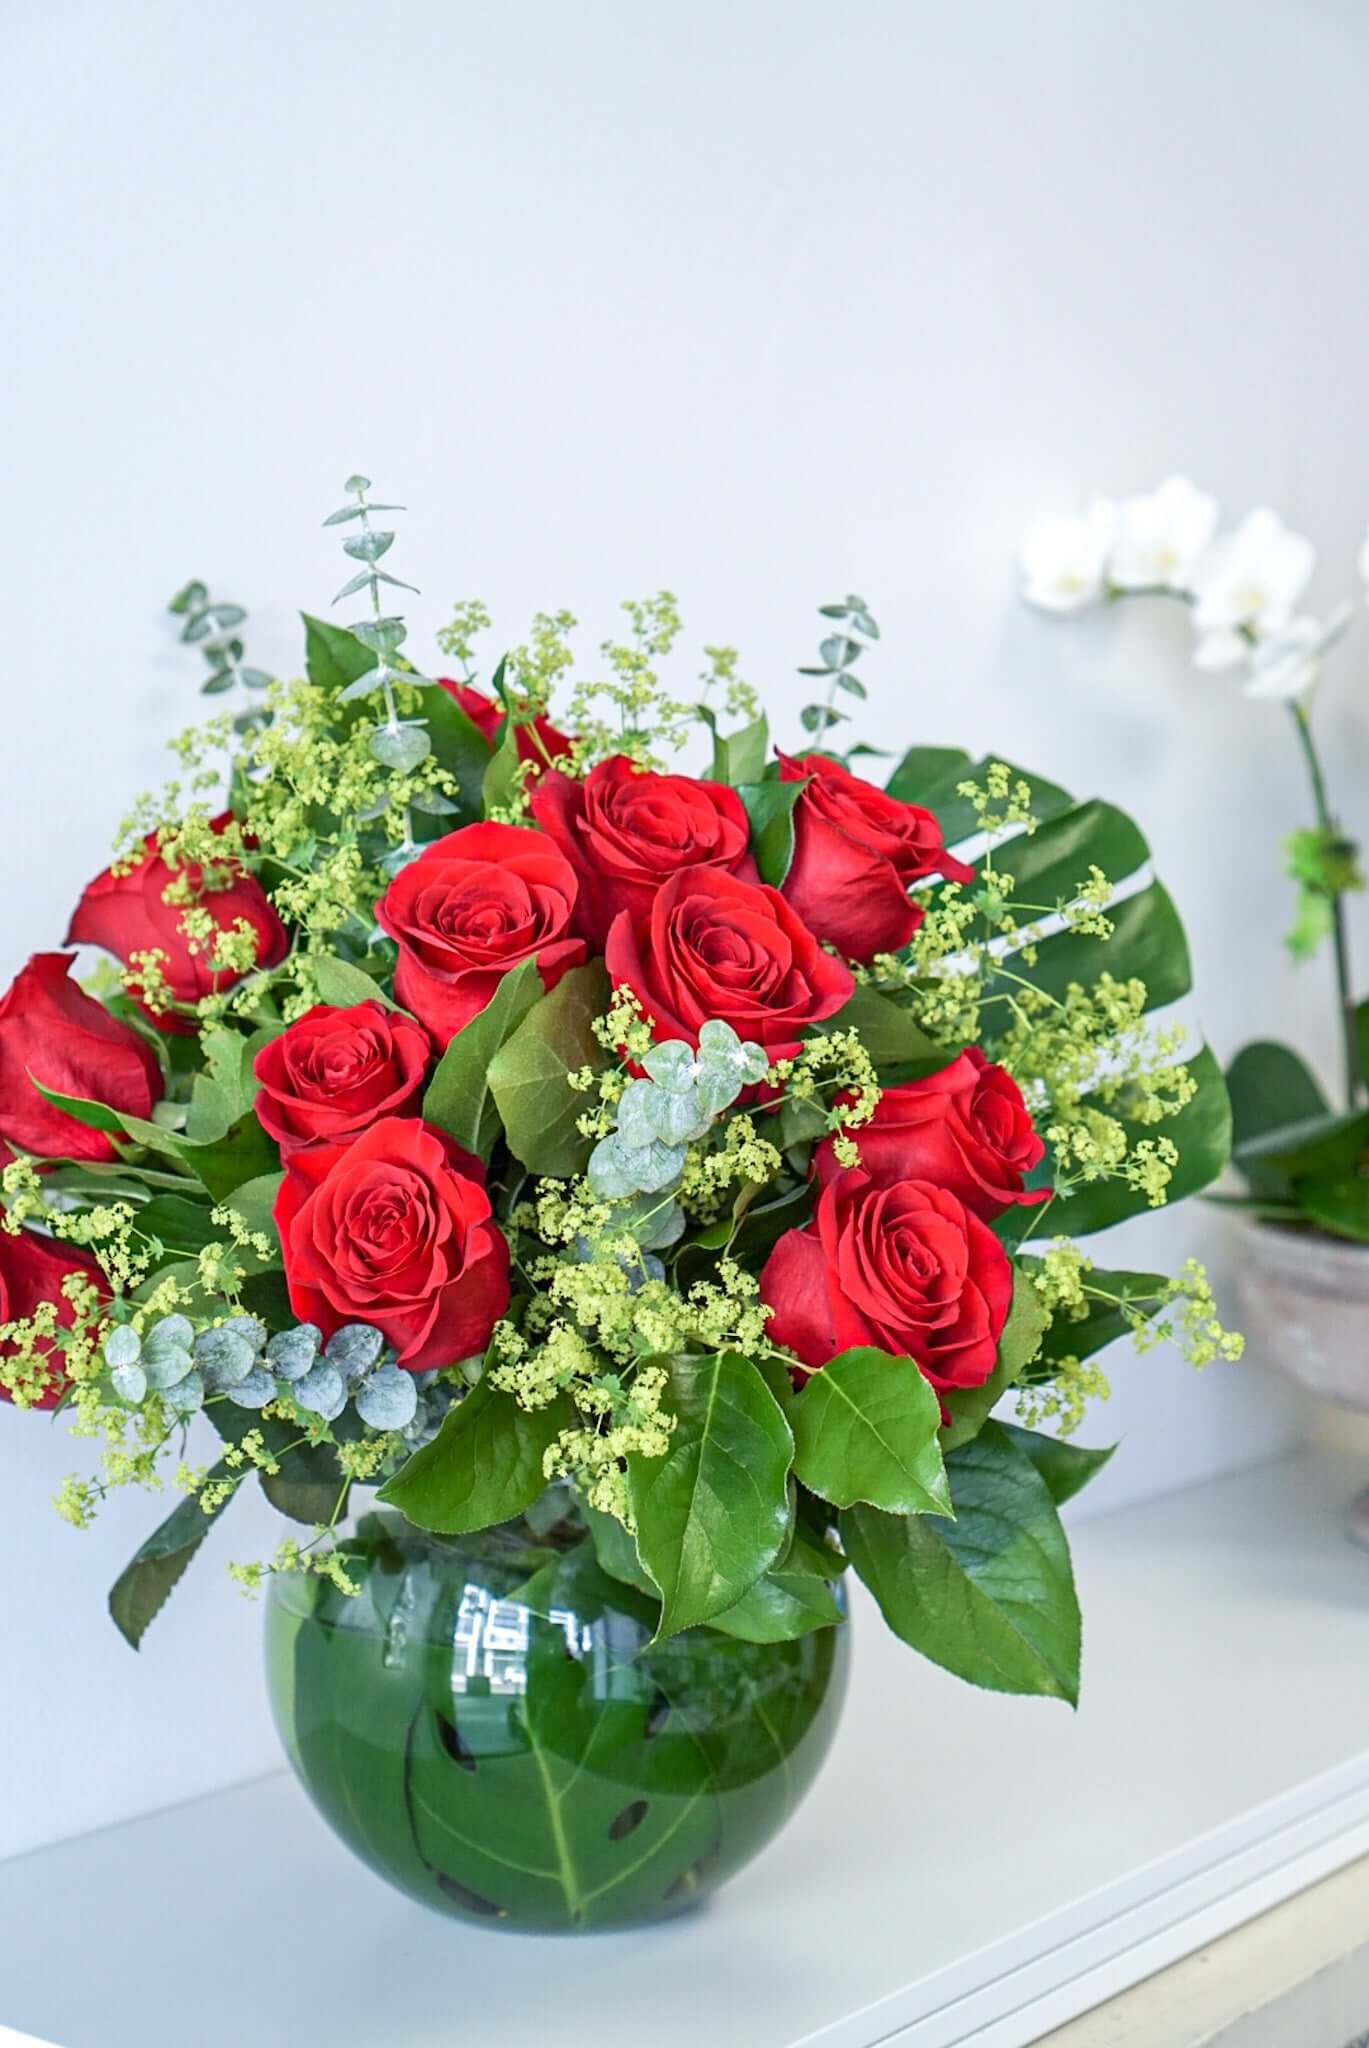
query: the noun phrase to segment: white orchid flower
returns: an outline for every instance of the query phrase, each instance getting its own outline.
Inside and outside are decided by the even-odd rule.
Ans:
[[[1193,658],[1196,667],[1205,672],[1215,673],[1228,671],[1245,663],[1251,654],[1251,644],[1243,634],[1235,630],[1221,630],[1200,635],[1196,644]]]
[[[1218,500],[1198,490],[1189,479],[1177,474],[1166,479],[1154,492],[1124,498],[1118,507],[1115,538],[1108,566],[1108,581],[1118,590],[1162,589],[1187,590],[1194,567],[1212,541],[1218,516]]]
[[[1085,515],[1058,518],[1038,523],[1029,530],[1022,543],[1020,553],[1024,598],[1038,608],[1067,613],[1084,607],[1103,596],[1105,571],[1116,528],[1117,509],[1109,500],[1096,499]]]
[[[1340,604],[1324,623],[1306,615],[1296,617],[1257,644],[1251,654],[1251,672],[1243,688],[1249,698],[1292,702],[1306,695],[1318,681],[1324,656],[1346,631],[1354,612],[1348,603]]]
[[[1313,543],[1287,528],[1272,509],[1261,507],[1250,511],[1235,531],[1214,541],[1193,567],[1191,583],[1195,600],[1194,625],[1201,642],[1209,635],[1226,634],[1245,628],[1261,635],[1274,633],[1289,622],[1316,566]],[[1204,666],[1225,665],[1209,660]]]

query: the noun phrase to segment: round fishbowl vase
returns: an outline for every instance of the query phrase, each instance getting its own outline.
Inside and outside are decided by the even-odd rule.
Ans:
[[[1237,1284],[1243,1326],[1258,1354],[1275,1362],[1308,1393],[1344,1408],[1369,1414],[1369,1247],[1320,1234],[1242,1219]],[[1369,1492],[1368,1488],[1350,1504],[1345,1529],[1353,1541],[1369,1549]]]
[[[428,1536],[388,1511],[366,1514],[339,1544],[354,1596],[313,1575],[275,1576],[267,1605],[267,1667],[273,1710],[294,1769],[329,1825],[379,1875],[428,1906],[486,1926],[569,1931],[654,1921],[693,1905],[752,1859],[793,1813],[829,1748],[846,1683],[847,1623],[788,1641],[761,1645],[701,1627],[654,1645],[655,1605],[600,1570],[588,1536],[557,1542],[518,1523],[456,1539]]]

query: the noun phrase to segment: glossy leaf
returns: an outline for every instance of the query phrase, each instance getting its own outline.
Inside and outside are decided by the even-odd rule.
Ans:
[[[1132,1326],[1121,1303],[1128,1302],[1148,1318],[1160,1307],[1167,1282],[1164,1275],[1150,1272],[1096,1268],[1087,1275],[1088,1284],[1119,1300],[1109,1301],[1088,1300],[1086,1316],[1076,1321],[1059,1312],[1051,1319],[1041,1345],[1040,1362],[1043,1372],[1052,1372],[1061,1358],[1087,1359],[1130,1332]],[[1023,1261],[1028,1270],[1035,1270],[1039,1262]]]
[[[606,1011],[610,992],[607,973],[599,961],[566,972],[551,993],[533,1007],[491,1062],[489,1080],[510,1150],[531,1172],[566,1177],[582,1172],[593,1142],[581,1136],[576,1127],[590,1099],[570,1086],[569,1076],[587,1065],[598,1069],[607,1058],[592,1031],[592,1022]]]
[[[1117,1445],[1100,1448],[1085,1447],[1047,1433],[1029,1430],[1004,1422],[995,1424],[1029,1458],[1045,1482],[1055,1504],[1059,1507],[1080,1491],[1109,1463]]]
[[[940,1435],[943,1455],[976,1436],[1001,1396],[1020,1380],[1039,1350],[1051,1318],[1028,1272],[1016,1267],[1009,1314],[1000,1337],[998,1355],[993,1373],[979,1387],[950,1389],[942,1398],[950,1416]]]
[[[306,669],[310,682],[316,686],[334,691],[341,691],[375,666],[377,658],[375,651],[364,646],[352,633],[329,622],[303,614],[306,636]]]
[[[490,1068],[494,1057],[545,993],[535,961],[528,959],[503,976],[488,1004],[449,1042],[423,1096],[423,1118],[445,1130],[467,1150],[488,1161],[501,1129],[498,1109],[490,1084]]]
[[[858,1348],[842,1353],[809,1377],[788,1411],[795,1442],[794,1469],[802,1484],[840,1508],[862,1501],[902,1514],[951,1512],[938,1433],[941,1421],[940,1400],[914,1361],[871,1348]]]
[[[993,866],[1013,876],[1013,901],[1047,907],[1076,900],[1082,885],[1088,881],[1090,865],[1096,865],[1116,887],[1149,860],[1149,848],[1140,830],[1126,814],[1110,804],[1096,800],[1078,804],[1053,816],[1031,836],[1024,835],[994,847]]]
[[[763,715],[731,735],[714,734],[712,776],[713,780],[737,787],[761,782],[769,751],[769,737],[767,719]]]
[[[235,1487],[207,1514],[196,1497],[186,1497],[142,1545],[116,1581],[108,1597],[111,1617],[129,1645],[136,1649],[226,1505],[235,1497]],[[224,1461],[218,1462],[207,1475],[207,1483],[216,1486],[235,1477]]]
[[[368,1001],[380,1002],[388,1010],[396,1007],[379,983],[357,965],[330,954],[321,954],[315,958],[312,964],[321,1000],[332,1007],[347,1008]]]
[[[1316,1078],[1295,1050],[1273,1041],[1255,1041],[1241,1048],[1227,1069],[1226,1080],[1232,1108],[1233,1145],[1240,1148],[1272,1135],[1281,1129],[1330,1114],[1330,1107]]]
[[[733,1352],[697,1358],[677,1357],[670,1362],[670,1402],[678,1419],[665,1456],[656,1459],[630,1458],[629,1473],[639,1556],[662,1598],[661,1637],[706,1621],[734,1606],[777,1559],[790,1533],[790,1505],[786,1484],[794,1440],[779,1406],[752,1362]]]
[[[1011,965],[1041,990],[1062,1000],[1071,981],[1090,985],[1104,970],[1119,978],[1140,978],[1146,985],[1146,1010],[1160,1008],[1187,994],[1192,985],[1190,957],[1183,927],[1169,892],[1157,882],[1109,906],[1107,913],[1114,930],[1106,941],[1088,933],[1062,931],[1039,941],[1032,966]]]
[[[915,1066],[931,1072],[947,1064],[954,1055],[928,1037],[915,1022],[910,1010],[890,997],[862,985],[828,1024],[812,1027],[803,1034],[809,1038],[820,1036],[826,1031],[856,1029],[864,1046],[882,1074],[888,1069]]]
[[[1221,1070],[1211,1050],[1206,1045],[1184,1063],[1198,1086],[1194,1097],[1177,1113],[1156,1124],[1142,1125],[1121,1117],[1129,1143],[1166,1136],[1178,1149],[1179,1159],[1167,1188],[1170,1205],[1206,1187],[1221,1173],[1230,1156],[1231,1110]],[[1050,1211],[1050,1229],[1080,1237],[1150,1210],[1146,1193],[1114,1179],[1082,1184],[1067,1195],[1057,1198]],[[1116,1110],[1101,1102],[1098,1106],[1113,1115]]]
[[[795,842],[793,815],[797,800],[807,786],[806,780],[781,781],[777,779],[738,785],[737,792],[746,809],[750,823],[750,848],[762,882],[777,888],[783,884],[792,862]]]
[[[436,1439],[419,1449],[381,1490],[378,1499],[399,1509],[415,1526],[444,1534],[465,1533],[508,1520],[525,1510],[544,1488],[543,1458],[548,1447],[572,1419],[568,1401],[561,1395],[544,1408],[527,1412],[508,1394],[481,1381],[448,1411]]]
[[[1049,1488],[1031,1460],[1001,1427],[990,1420],[973,1441],[952,1452],[946,1461],[957,1518],[895,1517],[864,1505],[844,1512],[839,1526],[852,1561],[894,1632],[925,1656],[969,1682],[993,1690],[1058,1697],[1076,1704],[1079,1684],[1080,1620],[1067,1544]]]

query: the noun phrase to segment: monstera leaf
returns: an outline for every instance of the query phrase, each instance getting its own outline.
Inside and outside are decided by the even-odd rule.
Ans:
[[[1029,784],[1037,830],[995,844],[994,865],[1014,878],[1014,900],[1041,906],[1045,934],[1027,955],[1020,949],[1006,959],[1012,973],[1060,998],[1072,982],[1090,983],[1105,971],[1121,982],[1135,977],[1146,984],[1148,1011],[1176,1002],[1192,988],[1189,954],[1181,922],[1166,888],[1149,873],[1150,849],[1135,822],[1111,803],[1076,799],[1066,790],[1010,765],[1009,773]],[[1182,1057],[1198,1089],[1179,1114],[1143,1128],[1128,1126],[1129,1137],[1172,1137],[1181,1157],[1168,1193],[1171,1201],[1206,1187],[1225,1166],[1231,1147],[1231,1106],[1220,1068],[1210,1049],[1195,1043]],[[983,786],[990,760],[974,762],[966,752],[937,748],[911,750],[898,765],[887,785],[890,794],[934,811],[948,844],[968,858],[978,827],[974,805],[958,789],[966,780]],[[1078,1237],[1143,1212],[1149,1204],[1144,1191],[1110,1180],[1077,1187],[1052,1215],[1052,1223]],[[1050,928],[1050,916],[1074,900],[1096,865],[1118,892],[1107,912],[1114,928],[1109,939]],[[1126,1120],[1124,1110],[1101,1102],[1097,1105]]]

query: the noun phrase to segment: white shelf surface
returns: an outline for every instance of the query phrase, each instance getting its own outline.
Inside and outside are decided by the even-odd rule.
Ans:
[[[852,1688],[832,1756],[807,1802],[778,1842],[698,1913],[627,1935],[524,1937],[450,1922],[392,1893],[335,1841],[289,1776],[274,1776],[0,1865],[0,2022],[70,2048],[372,2048],[695,2048],[704,2039],[724,2048],[1018,2048],[1369,1851],[1369,1563],[1340,1533],[1344,1505],[1369,1474],[1361,1460],[1313,1450],[1077,1525],[1073,1543],[1086,1622],[1083,1708],[975,1693],[903,1650],[859,1603]]]

